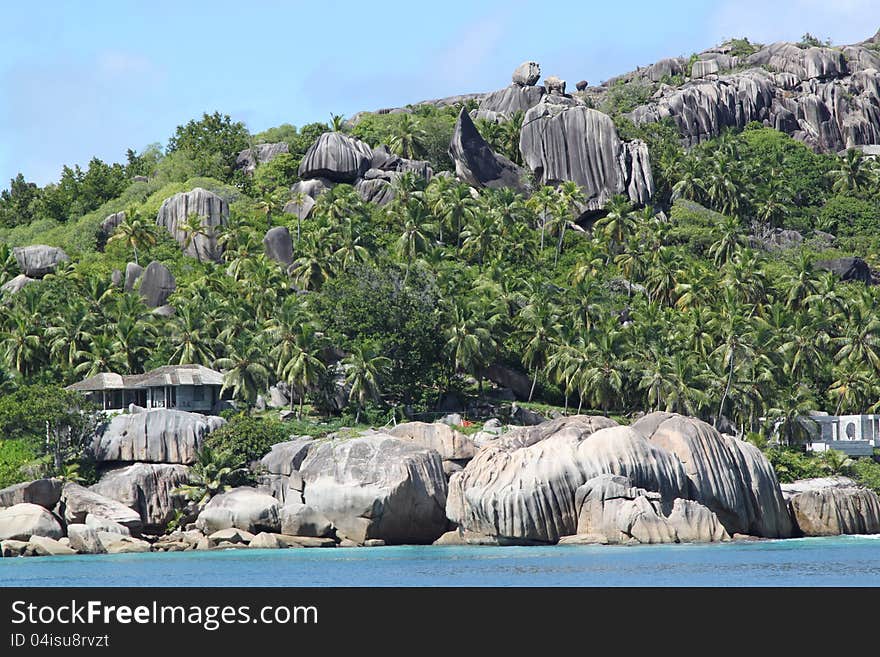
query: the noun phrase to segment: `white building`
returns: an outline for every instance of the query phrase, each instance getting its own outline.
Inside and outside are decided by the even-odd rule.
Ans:
[[[874,448],[880,448],[880,415],[849,415],[841,416],[819,415],[811,415],[808,419],[814,421],[818,429],[807,444],[807,449],[816,452],[832,449],[840,451],[852,456],[869,456],[873,454]]]

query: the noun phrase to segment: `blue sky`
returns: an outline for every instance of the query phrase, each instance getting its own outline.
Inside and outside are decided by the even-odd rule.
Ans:
[[[270,0],[193,2],[154,0],[147,2],[93,0],[89,2],[5,2],[0,23],[0,188],[19,171],[41,185],[58,179],[62,164],[86,164],[93,155],[108,161],[123,161],[125,150],[167,140],[177,125],[216,109],[245,122],[253,132],[286,122],[296,125],[329,118],[330,112],[346,114],[466,92],[494,90],[509,84],[511,71],[525,59],[540,61],[544,75],[556,74],[573,84],[583,78],[593,83],[667,56],[688,55],[729,37],[745,35],[762,42],[797,39],[806,31],[842,44],[862,40],[880,28],[880,4],[874,0],[792,0],[777,4],[766,0],[581,2],[441,0],[437,2],[384,0],[353,2],[283,2]]]

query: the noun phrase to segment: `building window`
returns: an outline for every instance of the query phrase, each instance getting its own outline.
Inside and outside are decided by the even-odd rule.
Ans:
[[[848,440],[854,440],[856,435],[856,427],[854,422],[848,422],[845,429],[845,433]]]
[[[204,400],[204,388],[201,386],[194,386],[192,393],[192,400],[200,402]]]

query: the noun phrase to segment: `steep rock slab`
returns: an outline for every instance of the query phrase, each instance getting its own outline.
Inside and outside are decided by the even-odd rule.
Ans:
[[[256,534],[262,531],[278,533],[281,527],[279,515],[280,505],[274,497],[254,488],[240,487],[214,497],[205,505],[196,522],[197,527],[207,535],[223,529],[235,528]]]
[[[583,189],[587,200],[581,211],[592,211],[601,209],[610,197],[616,194],[627,194],[634,202],[642,204],[648,201],[654,190],[646,144],[639,141],[625,143],[620,140],[611,118],[597,110],[548,101],[533,107],[525,116],[520,141],[520,147],[525,164],[534,172],[541,184],[556,184],[566,181],[574,181]]]
[[[66,483],[63,489],[59,508],[63,514],[66,522],[80,524],[87,523],[87,517],[92,516],[109,520],[124,526],[132,533],[137,534],[141,532],[143,524],[139,514],[124,504],[74,483]]]
[[[305,502],[325,515],[344,536],[358,543],[371,539],[381,539],[390,544],[415,543],[431,543],[446,531],[447,521],[444,509],[446,502],[446,482],[439,453],[423,449],[388,435],[375,434],[349,440],[320,442],[312,448],[302,465],[301,471],[305,485]]]
[[[124,279],[124,289],[126,292],[130,292],[134,290],[137,282],[143,274],[144,268],[138,264],[132,262],[126,264]]]
[[[601,543],[616,544],[640,543],[644,544],[694,542],[714,542],[727,540],[729,536],[715,514],[699,503],[679,498],[674,501],[671,513],[664,515],[661,494],[632,486],[629,478],[611,475],[601,475],[588,481],[576,490],[575,505],[578,510],[577,535],[590,535],[602,538]]]
[[[36,504],[50,510],[54,508],[60,499],[63,483],[60,479],[42,479],[16,484],[0,490],[0,507],[10,507],[17,504],[26,503]]]
[[[851,479],[842,477],[801,480],[788,484],[782,484],[783,493],[788,501],[795,521],[801,533],[807,536],[828,536],[846,534],[880,534],[880,498],[873,491],[859,486]]]
[[[205,437],[225,423],[224,418],[162,408],[114,416],[93,441],[94,458],[99,462],[135,462],[166,463],[190,465],[196,462],[197,454]]]
[[[64,533],[61,525],[52,513],[40,505],[28,503],[22,503],[0,510],[0,541],[13,540],[27,541],[33,536],[39,536],[57,539],[62,537]]]
[[[164,305],[176,289],[176,280],[167,267],[158,261],[153,261],[146,268],[140,278],[139,292],[147,306],[151,308],[156,308]]]
[[[388,180],[381,178],[361,179],[355,184],[355,188],[363,201],[381,206],[387,205],[396,198],[396,191],[394,187]]]
[[[275,261],[284,265],[290,265],[293,261],[293,245],[290,233],[287,227],[283,226],[277,226],[268,230],[263,239],[264,250],[267,257]]]
[[[18,292],[29,284],[34,282],[37,280],[27,276],[24,274],[19,274],[5,283],[0,288],[0,294],[6,294],[11,295]]]
[[[817,78],[823,79],[837,77],[844,75],[848,72],[847,62],[843,52],[837,48],[817,47],[801,48],[794,44],[785,42],[777,42],[764,47],[751,55],[747,59],[748,64],[755,66],[766,66],[773,70],[792,74],[802,81]]]
[[[372,158],[372,149],[362,141],[339,132],[328,132],[321,135],[305,154],[302,160],[298,171],[300,178],[325,178],[336,183],[354,183],[370,166]]]
[[[252,175],[255,171],[258,165],[269,162],[279,155],[289,153],[289,147],[287,143],[283,142],[269,143],[259,144],[251,148],[246,149],[240,152],[236,159],[236,169],[244,171],[245,174]]]
[[[60,263],[70,261],[67,255],[61,248],[43,245],[33,245],[21,247],[13,247],[13,253],[19,268],[24,275],[31,278],[41,278],[47,274],[54,272]]]
[[[316,445],[315,440],[309,436],[301,436],[288,441],[277,443],[271,447],[270,452],[263,457],[260,462],[261,466],[265,468],[268,473],[273,474],[290,476],[295,472],[299,471],[310,449]]]
[[[660,493],[666,511],[671,510],[674,498],[687,496],[688,481],[683,467],[676,457],[654,445],[639,433],[601,417],[574,416],[512,431],[483,449],[461,472],[451,475],[446,514],[464,531],[522,541],[557,542],[560,537],[576,534],[578,511],[575,505],[576,490],[587,481],[605,473],[629,477],[633,486]]]
[[[511,188],[521,192],[526,192],[525,171],[516,165],[504,156],[494,153],[477,129],[464,107],[460,112],[455,126],[448,153],[455,163],[456,173],[462,180],[475,187],[504,188]]]
[[[479,112],[492,112],[508,118],[518,111],[526,112],[539,103],[546,93],[544,86],[522,86],[515,83],[505,88],[486,95],[479,104]]]
[[[175,492],[181,486],[189,482],[189,468],[185,465],[137,463],[132,465],[113,469],[104,473],[98,483],[90,487],[90,490],[120,502],[138,513],[146,531],[163,531],[169,522],[174,519],[176,511],[184,508],[188,502],[183,495]]]
[[[676,456],[683,465],[690,483],[688,494],[681,496],[701,503],[716,514],[729,534],[739,533],[771,538],[786,538],[792,535],[791,520],[772,466],[758,448],[744,441],[720,434],[711,426],[697,419],[674,414],[657,412],[647,415],[633,424],[632,429],[640,433],[654,444]]]
[[[181,246],[187,243],[187,235],[184,229],[190,216],[195,214],[201,218],[200,224],[206,234],[196,234],[184,250],[186,254],[201,261],[220,261],[223,250],[217,241],[217,228],[226,224],[229,216],[229,208],[227,202],[216,194],[202,188],[196,188],[191,191],[177,194],[165,200],[160,208],[156,221],[157,225],[164,227]]]
[[[112,236],[118,226],[124,222],[126,218],[126,213],[123,211],[108,215],[102,222],[100,226],[100,234],[106,239]]]
[[[437,451],[444,461],[464,461],[472,459],[476,453],[476,449],[472,440],[466,435],[441,422],[430,423],[418,422],[409,422],[400,424],[388,430],[388,434],[397,438],[408,441],[420,447]]]

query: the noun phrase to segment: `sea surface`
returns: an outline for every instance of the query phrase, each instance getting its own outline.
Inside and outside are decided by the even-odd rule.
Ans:
[[[0,587],[31,586],[170,586],[191,587],[254,586],[258,587],[299,586],[834,586],[880,586],[880,535],[764,541],[707,545],[497,547],[472,546],[408,546],[365,548],[246,550],[0,559]]]

